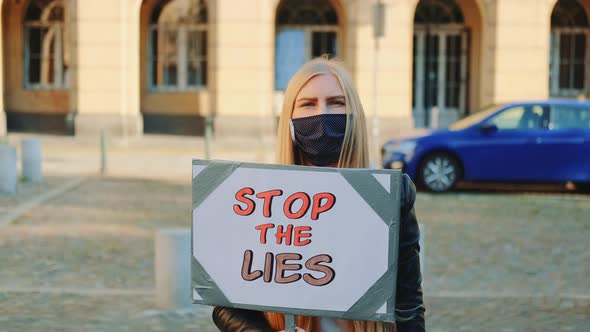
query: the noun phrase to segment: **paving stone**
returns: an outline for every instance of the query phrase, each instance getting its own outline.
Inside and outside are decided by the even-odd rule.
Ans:
[[[153,295],[148,294],[154,288],[153,235],[156,228],[190,227],[190,159],[202,152],[193,145],[202,141],[173,139],[152,147],[152,137],[144,141],[115,146],[112,158],[114,174],[103,178],[92,176],[77,188],[38,206],[10,225],[0,229],[0,331],[216,331],[210,319],[211,307],[197,307],[193,310],[162,311],[155,309]],[[590,223],[590,196],[558,192],[533,193],[521,192],[480,192],[463,190],[443,195],[418,192],[416,207],[417,218],[427,228],[425,260],[426,272],[423,283],[428,331],[590,331],[590,263]],[[45,178],[56,186],[80,174],[96,174],[98,163],[96,146],[82,145],[57,138],[48,138],[46,151],[50,152],[49,170],[66,176]],[[238,148],[218,150],[217,155],[230,159],[261,161],[270,159],[264,147],[251,154],[246,145]],[[0,197],[0,213],[40,193],[37,189],[30,188],[17,199]],[[59,289],[88,290],[79,294],[59,293]],[[117,293],[117,290],[138,290],[138,295]],[[9,292],[1,289],[22,289]]]

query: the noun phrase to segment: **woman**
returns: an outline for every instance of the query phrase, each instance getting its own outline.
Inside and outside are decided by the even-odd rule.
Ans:
[[[339,61],[320,58],[306,63],[291,79],[286,90],[278,131],[278,163],[288,165],[293,164],[353,168],[369,168],[369,154],[365,119],[361,103],[350,76]],[[396,324],[364,321],[352,321],[313,317],[297,316],[298,331],[315,332],[388,332],[392,331],[403,332],[424,331],[424,310],[422,298],[419,258],[419,232],[413,206],[415,198],[415,188],[408,176],[404,175],[402,179],[400,236],[398,262],[398,275],[396,289]],[[218,328],[223,332],[280,331],[285,329],[284,314],[217,307],[213,311],[213,319]]]

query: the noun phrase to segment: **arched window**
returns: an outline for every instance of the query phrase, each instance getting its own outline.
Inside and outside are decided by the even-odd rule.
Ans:
[[[588,27],[588,21],[586,13],[584,9],[577,0],[560,0],[556,5],[553,11],[551,18],[551,23],[552,27],[572,28],[577,27]]]
[[[161,0],[155,6],[150,17],[149,38],[150,43],[148,68],[150,89],[164,91],[184,91],[192,89],[205,87],[207,83],[207,29],[208,15],[205,0]]]
[[[553,10],[551,18],[550,53],[550,94],[553,96],[577,96],[581,94],[585,94],[588,89],[587,82],[586,64],[588,60],[588,47],[589,31],[588,18],[585,10],[577,0],[559,0]]]
[[[416,8],[414,19],[413,59],[413,96],[412,101],[416,125],[426,127],[444,125],[439,122],[440,110],[457,117],[466,113],[467,95],[468,38],[468,32],[461,9],[454,0],[420,0]]]
[[[285,0],[280,3],[277,11],[276,22],[277,26],[284,25],[338,25],[338,17],[334,9],[328,0]]]
[[[338,54],[338,41],[339,21],[337,13],[330,0],[282,0],[278,6],[276,15],[275,90],[284,90],[291,77],[307,60],[327,54],[333,56]]]
[[[457,5],[454,0],[421,0],[417,6],[414,21],[415,24],[442,24],[463,23],[464,21],[461,9]]]
[[[64,22],[65,12],[63,0],[32,0],[27,9],[24,20],[24,76],[25,88],[58,89],[68,86],[68,52]]]

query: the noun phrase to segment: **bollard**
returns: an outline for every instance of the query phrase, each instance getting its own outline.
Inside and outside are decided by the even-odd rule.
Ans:
[[[101,175],[105,175],[107,171],[107,153],[106,149],[107,143],[107,135],[106,131],[103,127],[100,132],[100,137],[101,157],[101,162],[100,169]]]
[[[21,148],[22,175],[25,181],[28,181],[34,183],[42,183],[42,161],[41,142],[37,139],[31,138],[22,141]]]
[[[0,193],[5,194],[15,194],[17,189],[17,161],[16,148],[12,146],[8,145],[0,145]]]
[[[192,305],[190,287],[190,266],[191,234],[190,229],[176,228],[174,229],[165,229],[157,231],[155,239],[155,262],[156,296],[156,307],[163,309],[170,309],[185,308]]]

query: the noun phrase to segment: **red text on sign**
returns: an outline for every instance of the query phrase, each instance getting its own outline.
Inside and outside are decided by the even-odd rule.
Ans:
[[[275,235],[276,244],[283,244],[287,245],[304,246],[311,243],[311,239],[307,239],[312,236],[311,235],[312,228],[308,226],[297,226],[295,227],[291,224],[285,226],[279,225],[275,230],[275,224],[269,223],[256,226],[255,229],[260,231],[260,244],[267,244],[267,235],[271,229],[270,233]]]
[[[301,192],[297,192],[288,196],[283,203],[283,212],[286,217],[290,219],[299,219],[306,215],[311,207],[311,214],[310,218],[313,220],[318,220],[321,214],[326,212],[333,208],[337,199],[334,194],[327,192],[322,192],[314,195],[312,199],[307,193]],[[261,192],[255,195],[254,189],[249,187],[244,187],[235,194],[235,199],[241,204],[234,204],[233,209],[236,214],[242,216],[247,216],[252,214],[256,208],[256,204],[254,197],[263,200],[263,209],[262,213],[264,217],[268,218],[272,217],[272,207],[275,197],[283,196],[283,191],[278,189]],[[299,206],[297,209],[295,206]]]

